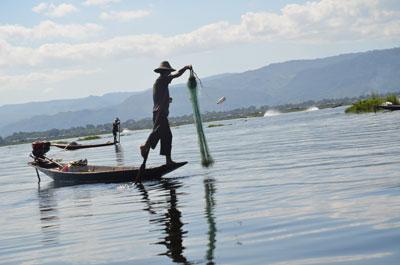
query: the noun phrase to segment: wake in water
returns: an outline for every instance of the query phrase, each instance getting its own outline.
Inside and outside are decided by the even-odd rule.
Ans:
[[[267,117],[279,115],[281,114],[281,112],[274,110],[269,110],[265,112],[264,117]]]
[[[319,110],[319,108],[315,106],[311,107],[310,107],[305,111],[314,111]]]

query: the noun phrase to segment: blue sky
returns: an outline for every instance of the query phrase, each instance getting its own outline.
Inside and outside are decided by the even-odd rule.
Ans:
[[[321,0],[309,1],[295,0],[291,1],[265,0],[205,0],[201,1],[165,0],[75,0],[67,1],[0,0],[0,105],[68,98],[76,98],[122,91],[140,91],[151,88],[157,75],[152,71],[164,60],[168,60],[176,70],[191,63],[200,78],[223,73],[242,72],[259,68],[274,63],[297,59],[311,59],[355,52],[400,47],[400,0]],[[186,82],[187,74],[178,80],[174,80],[175,84]]]

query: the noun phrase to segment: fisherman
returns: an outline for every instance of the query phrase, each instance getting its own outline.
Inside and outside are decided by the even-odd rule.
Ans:
[[[171,67],[168,61],[163,61],[158,68],[154,69],[154,72],[161,74],[156,80],[153,86],[153,100],[154,104],[153,111],[153,129],[146,141],[145,144],[140,146],[141,156],[146,159],[148,155],[150,148],[154,149],[159,141],[161,142],[160,155],[164,155],[166,158],[166,164],[176,163],[171,159],[172,139],[172,135],[168,119],[169,109],[169,105],[172,101],[169,95],[169,88],[168,86],[174,78],[180,77],[186,70],[192,69],[191,65],[185,66],[174,74],[176,70]]]
[[[117,118],[119,117],[115,118],[115,120],[113,124],[113,129],[114,143],[115,145],[118,141],[117,140],[117,132],[119,132],[120,122],[119,118]]]

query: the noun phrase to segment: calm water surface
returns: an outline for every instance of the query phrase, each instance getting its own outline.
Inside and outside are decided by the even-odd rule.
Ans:
[[[275,264],[400,264],[400,112],[354,115],[345,115],[343,108],[323,110],[285,114],[260,118],[240,119],[215,123],[223,126],[205,129],[209,146],[216,163],[212,169],[201,168],[195,128],[190,125],[173,128],[174,141],[173,158],[177,161],[189,161],[188,165],[167,175],[163,181],[145,183],[139,187],[131,183],[79,185],[71,186],[57,184],[42,174],[42,182],[38,184],[35,170],[27,166],[30,144],[0,148],[0,264]],[[47,156],[69,161],[86,157],[91,164],[112,165],[139,165],[141,161],[138,147],[146,139],[149,130],[125,133],[121,138],[122,145],[75,151],[67,151],[53,148]],[[157,165],[164,162],[157,150],[150,153],[148,165]],[[111,140],[110,135],[98,142]]]

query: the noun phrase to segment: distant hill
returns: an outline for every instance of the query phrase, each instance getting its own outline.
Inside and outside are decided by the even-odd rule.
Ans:
[[[0,136],[6,134],[18,131],[35,130],[42,130],[39,126],[35,126],[36,123],[40,124],[43,118],[44,123],[49,122],[49,117],[58,115],[59,113],[68,112],[74,112],[78,113],[84,110],[95,110],[102,109],[106,106],[112,106],[121,103],[128,97],[135,94],[135,92],[119,92],[117,93],[109,93],[102,96],[92,96],[76,99],[68,99],[39,102],[33,102],[22,104],[15,104],[5,105],[0,107]],[[55,120],[60,119],[60,117],[55,117]],[[62,116],[66,114],[59,114]]]
[[[299,103],[310,100],[316,100],[336,98],[353,97],[370,94],[372,90],[378,93],[396,92],[400,91],[400,47],[386,50],[378,50],[361,53],[346,54],[337,56],[310,60],[298,60],[272,64],[258,69],[236,74],[223,74],[201,79],[204,88],[200,88],[201,112],[228,110],[251,106],[273,105],[292,103]],[[76,100],[67,100],[68,105],[60,104],[65,101],[54,101],[13,105],[17,109],[23,109],[29,105],[31,110],[28,111],[29,115],[17,112],[18,116],[14,116],[7,106],[0,107],[0,126],[11,117],[18,121],[0,128],[0,135],[6,136],[16,131],[40,131],[55,128],[62,129],[89,124],[97,125],[111,122],[117,115],[122,121],[132,119],[137,120],[151,116],[152,104],[152,89],[137,93],[115,94],[114,103],[106,95],[98,98],[95,102],[88,103],[89,98]],[[170,92],[173,102],[170,107],[170,116],[179,116],[192,113],[191,105],[185,84],[170,86]],[[217,100],[224,95],[227,99],[223,104],[217,105]],[[106,100],[101,103],[100,98]]]

